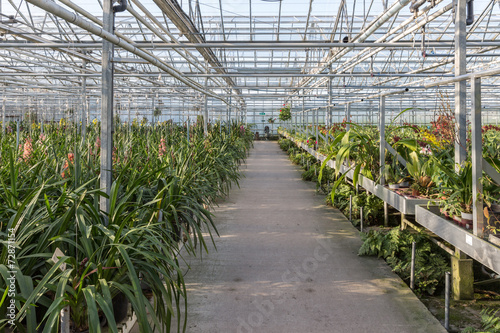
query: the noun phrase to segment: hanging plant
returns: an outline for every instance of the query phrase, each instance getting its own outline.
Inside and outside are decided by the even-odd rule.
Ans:
[[[274,124],[274,123],[276,120],[276,118],[271,117],[268,119],[268,123],[273,124]]]
[[[292,116],[291,114],[291,110],[290,105],[285,105],[285,103],[281,109],[280,108],[279,119],[282,121],[286,121],[290,120]]]

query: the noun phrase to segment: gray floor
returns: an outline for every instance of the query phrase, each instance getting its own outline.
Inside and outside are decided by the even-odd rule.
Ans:
[[[255,142],[255,146],[243,169],[246,177],[242,180],[240,189],[235,188],[215,212],[216,221],[221,237],[216,239],[217,251],[213,250],[201,260],[197,257],[189,261],[190,269],[186,277],[188,292],[188,332],[422,332],[446,332],[439,323],[382,260],[357,256],[360,240],[357,232],[338,210],[324,206],[324,195],[316,195],[314,184],[301,181],[298,169],[292,165],[275,142]]]

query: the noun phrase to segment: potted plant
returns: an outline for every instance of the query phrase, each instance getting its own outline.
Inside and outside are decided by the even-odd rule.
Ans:
[[[460,216],[463,223],[471,224],[472,220],[472,209],[473,205],[472,188],[472,165],[470,161],[466,161],[459,169],[456,173],[443,166],[440,166],[441,170],[447,175],[447,180],[446,187],[450,195],[441,201],[446,211],[448,211],[451,216]]]
[[[407,163],[406,167],[409,174],[413,180],[413,184],[409,187],[412,189],[412,195],[417,196],[421,194],[428,195],[430,190],[435,184],[432,178],[435,170],[435,166],[432,159],[426,159],[414,151],[409,154],[410,159]]]
[[[391,165],[387,164],[385,165],[383,173],[384,175],[385,180],[388,185],[390,189],[396,189],[400,187],[401,187],[401,183],[405,180],[405,176],[403,172],[400,167],[399,163],[397,159],[397,154],[396,156],[393,160]]]
[[[315,146],[317,143],[317,141],[315,136],[310,136],[306,141],[307,145],[311,147]]]
[[[395,189],[399,188],[399,182],[401,179],[400,175],[397,169],[392,166],[387,164],[388,165],[385,165],[383,173],[384,175],[385,180],[388,185],[390,189]]]

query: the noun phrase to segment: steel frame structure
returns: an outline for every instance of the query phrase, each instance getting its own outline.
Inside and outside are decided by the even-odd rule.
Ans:
[[[276,116],[282,103],[300,105],[305,98],[308,109],[329,105],[334,110],[349,102],[353,113],[362,117],[379,112],[360,100],[390,90],[408,88],[405,94],[392,96],[386,103],[387,114],[418,104],[425,111],[432,112],[439,103],[454,105],[455,85],[431,87],[432,82],[457,75],[497,68],[500,61],[500,2],[493,0],[475,0],[474,22],[465,28],[466,47],[464,58],[465,70],[458,71],[454,64],[457,46],[464,47],[456,38],[455,19],[460,1],[436,0],[422,3],[414,12],[410,11],[410,0],[379,4],[376,0],[305,1],[300,4],[288,5],[279,1],[273,5],[276,12],[259,15],[259,8],[269,4],[256,0],[241,3],[243,15],[230,12],[234,1],[220,0],[201,3],[197,0],[156,0],[148,2],[129,0],[126,12],[115,14],[114,32],[104,32],[102,2],[88,0],[84,6],[71,0],[2,0],[0,28],[1,35],[0,48],[0,80],[7,118],[19,117],[27,112],[36,111],[47,120],[58,119],[70,105],[79,106],[79,118],[87,121],[101,117],[97,109],[102,101],[102,41],[106,40],[115,46],[111,60],[114,65],[114,109],[117,114],[125,107],[133,108],[132,117],[152,115],[151,105],[162,106],[164,121],[176,110],[193,114],[201,111],[206,94],[210,113],[221,119],[232,109],[246,116],[249,123],[263,122],[255,113],[266,113],[266,118]],[[497,121],[499,92],[497,74],[482,78],[482,106],[493,121]],[[334,15],[324,15],[320,7],[326,5]],[[323,122],[327,113],[319,111]],[[414,121],[431,119],[427,116]],[[289,14],[298,11],[304,15]]]

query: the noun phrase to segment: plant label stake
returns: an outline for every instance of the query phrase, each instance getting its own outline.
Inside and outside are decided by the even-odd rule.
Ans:
[[[414,284],[415,266],[415,261],[416,243],[414,242],[412,242],[412,248],[411,263],[410,282],[410,287],[413,291],[414,289]]]
[[[449,330],[449,320],[450,300],[450,272],[446,272],[445,275],[445,313],[444,326],[446,330]]]

